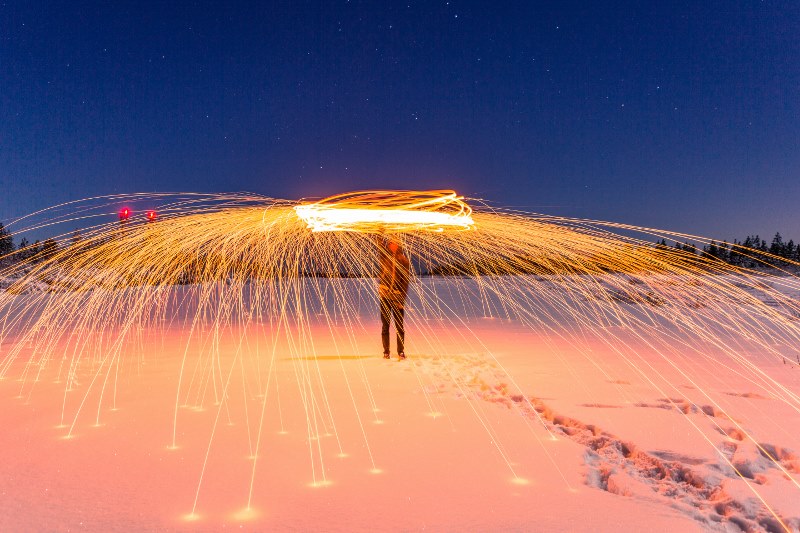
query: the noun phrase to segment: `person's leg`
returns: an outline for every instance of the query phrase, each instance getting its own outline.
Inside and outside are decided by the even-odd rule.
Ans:
[[[391,310],[390,301],[386,298],[381,297],[379,300],[381,323],[381,336],[384,356],[390,353],[390,342],[389,331],[391,315]]]
[[[399,355],[404,355],[404,309],[402,306],[395,303],[392,307],[397,339],[397,350]]]

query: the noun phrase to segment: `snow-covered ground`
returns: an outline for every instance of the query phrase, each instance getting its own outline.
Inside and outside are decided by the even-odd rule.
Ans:
[[[408,324],[409,360],[381,359],[378,324],[366,299],[358,325],[319,322],[294,346],[273,339],[264,324],[208,330],[187,345],[190,327],[174,323],[136,333],[118,361],[91,360],[75,370],[77,380],[68,391],[65,378],[72,353],[54,359],[44,368],[25,368],[24,352],[0,382],[0,531],[157,531],[280,530],[587,531],[798,530],[800,526],[800,414],[786,394],[800,395],[800,368],[763,355],[740,339],[736,349],[786,390],[726,362],[720,347],[684,345],[669,338],[643,339],[621,329],[587,332],[570,323],[561,330],[528,327],[509,319],[472,317],[461,324],[411,311]],[[0,349],[0,358],[8,350],[10,339]]]

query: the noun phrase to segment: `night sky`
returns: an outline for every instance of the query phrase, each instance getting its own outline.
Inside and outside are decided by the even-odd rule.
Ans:
[[[342,2],[177,2],[173,3],[8,2],[0,6],[0,222],[53,204],[101,194],[149,191],[254,192],[281,198],[318,196],[364,188],[448,188],[507,207],[671,229],[729,239],[757,231],[769,240],[776,229],[798,240],[800,233],[800,2],[468,2],[464,1]]]

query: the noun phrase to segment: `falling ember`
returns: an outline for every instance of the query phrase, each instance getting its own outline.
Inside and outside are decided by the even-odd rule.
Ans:
[[[465,202],[463,198],[451,190],[436,190],[432,191],[363,191],[332,196],[316,202],[303,204],[294,207],[297,214],[313,232],[332,232],[336,231],[369,232],[384,230],[395,232],[424,231],[439,232],[457,230],[468,230],[473,228],[472,210]]]
[[[800,301],[761,281],[758,270],[745,265],[770,264],[776,257],[737,245],[731,250],[743,259],[739,266],[672,246],[652,245],[653,238],[709,244],[710,240],[690,235],[613,223],[487,208],[475,200],[473,209],[453,191],[368,191],[343,194],[307,204],[252,195],[168,194],[94,198],[44,210],[43,221],[24,218],[9,225],[19,234],[61,224],[68,226],[57,245],[0,267],[7,288],[0,295],[0,379],[18,377],[21,395],[31,395],[46,371],[53,371],[64,388],[59,425],[71,439],[84,423],[101,426],[125,372],[137,366],[147,334],[161,335],[177,324],[183,354],[169,396],[170,449],[198,448],[196,431],[185,431],[186,412],[215,414],[207,442],[190,517],[196,518],[208,458],[216,430],[242,401],[248,436],[247,509],[255,509],[259,499],[257,470],[268,468],[267,432],[294,435],[299,424],[284,423],[284,411],[300,415],[313,486],[328,486],[325,446],[334,448],[335,456],[362,460],[369,472],[382,474],[384,465],[372,454],[370,436],[383,420],[362,363],[352,363],[344,354],[360,353],[353,333],[374,327],[376,245],[373,233],[384,231],[398,234],[416,272],[409,294],[407,329],[464,399],[472,401],[467,378],[452,370],[442,337],[452,334],[482,343],[468,321],[476,317],[502,318],[530,331],[546,331],[571,344],[591,338],[603,344],[664,398],[666,407],[680,405],[685,391],[639,357],[634,343],[646,344],[662,364],[704,395],[707,408],[679,410],[701,444],[709,440],[694,420],[703,417],[718,423],[709,413],[719,409],[719,391],[696,386],[708,372],[675,351],[676,344],[702,362],[733,371],[750,381],[757,392],[800,414],[800,395],[795,388],[766,373],[750,349],[794,369],[800,343]],[[543,408],[533,403],[511,375],[502,369],[509,408],[538,422],[555,439]],[[333,377],[316,356],[325,330],[347,390],[344,405],[332,405],[325,383]],[[491,412],[478,407],[473,410],[513,483],[534,482],[506,450],[488,421]],[[144,214],[169,213],[157,223],[108,221],[122,201],[154,208]],[[340,440],[335,409],[348,409],[359,431],[356,453]],[[431,419],[449,415],[413,364]],[[800,483],[780,458],[763,448],[764,461],[787,477],[790,490],[800,491]],[[746,479],[747,486],[781,525],[769,494]],[[750,441],[759,443],[733,412],[725,415],[726,424]],[[792,294],[800,293],[800,278],[786,273],[774,282]],[[233,361],[222,358],[226,331],[237,339]],[[303,408],[286,411],[281,402],[291,388]],[[587,352],[591,363],[604,371],[606,361]],[[71,239],[75,223],[84,223],[80,240]],[[500,365],[489,349],[475,356]],[[722,465],[736,471],[730,457],[721,454]],[[127,207],[118,212],[121,221],[132,215]],[[280,365],[291,367],[291,374],[277,375]]]

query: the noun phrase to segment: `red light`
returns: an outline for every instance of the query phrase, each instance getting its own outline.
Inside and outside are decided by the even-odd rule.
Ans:
[[[130,209],[126,207],[123,207],[119,212],[119,218],[121,221],[126,220],[130,217],[131,213]]]
[[[154,210],[150,210],[146,212],[146,216],[149,221],[153,221],[157,218],[157,214]]]

